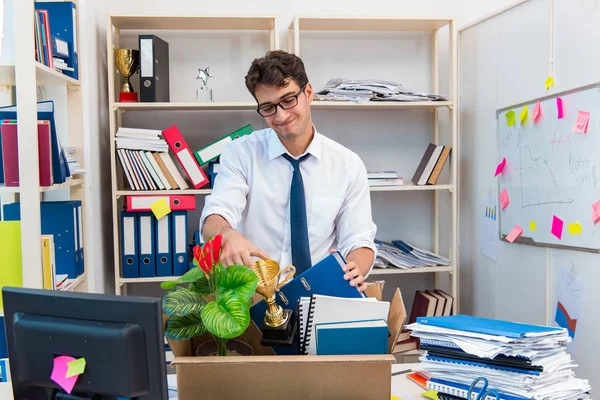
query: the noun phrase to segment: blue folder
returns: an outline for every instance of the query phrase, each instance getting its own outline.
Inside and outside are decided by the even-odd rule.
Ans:
[[[138,225],[137,213],[122,211],[121,214],[121,256],[122,278],[139,278],[139,254]]]
[[[345,322],[323,323],[315,325],[317,355],[345,355],[368,354],[388,354],[388,326],[386,320],[370,320],[368,321],[353,321]]]
[[[346,262],[340,252],[336,252],[329,255],[322,260],[293,279],[282,287],[276,296],[276,302],[285,309],[291,309],[294,313],[293,318],[296,318],[296,306],[300,297],[309,297],[313,294],[350,298],[363,298],[367,296],[355,287],[351,286],[349,282],[343,278],[345,273],[342,269]],[[251,318],[260,330],[264,319],[266,308],[266,303],[263,299],[251,307],[250,312]],[[285,355],[298,354],[299,344],[299,339],[297,335],[292,346],[272,346],[276,354]]]
[[[156,252],[155,254],[156,244],[155,228],[156,218],[152,212],[138,212],[138,225],[137,238],[139,242],[138,246],[139,252],[139,269],[140,277],[156,277]]]
[[[155,221],[155,237],[156,271],[156,276],[173,276],[172,248],[171,239],[172,234],[171,231],[171,218],[167,215],[158,220]]]
[[[186,273],[190,268],[188,252],[187,224],[188,216],[187,211],[183,210],[184,211],[174,211],[170,212],[171,222],[172,244],[171,245],[172,254],[173,274],[176,276],[180,276]]]

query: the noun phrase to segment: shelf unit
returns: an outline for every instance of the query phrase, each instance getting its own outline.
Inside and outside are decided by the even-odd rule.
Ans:
[[[398,188],[371,188],[371,191],[397,191],[401,192],[419,190],[431,191],[433,198],[433,252],[440,253],[440,219],[442,215],[450,215],[449,266],[421,268],[412,270],[392,269],[373,269],[370,275],[383,275],[417,273],[435,273],[435,286],[440,287],[443,273],[448,280],[450,293],[455,299],[454,313],[458,313],[458,259],[458,195],[457,191],[458,173],[458,151],[457,112],[454,106],[457,99],[456,66],[456,27],[453,19],[439,18],[426,18],[422,19],[385,17],[370,17],[296,16],[288,27],[288,50],[302,58],[301,32],[313,31],[318,32],[428,32],[431,37],[431,89],[433,93],[439,93],[440,87],[439,71],[440,73],[438,38],[440,29],[448,29],[449,46],[448,61],[448,101],[405,102],[377,101],[359,103],[338,101],[313,101],[310,108],[328,110],[386,110],[409,110],[430,109],[433,113],[433,121],[431,142],[440,144],[440,111],[447,110],[451,132],[449,145],[452,149],[450,160],[450,183],[430,186],[415,186],[405,181],[405,186]],[[440,196],[445,193],[449,195],[450,211],[440,213]]]
[[[37,98],[37,86],[66,88],[66,103],[68,116],[65,128],[68,134],[68,143],[60,142],[63,147],[76,147],[74,158],[84,167],[83,107],[82,102],[82,82],[52,69],[35,60],[34,29],[34,0],[20,0],[14,2],[14,26],[19,28],[13,33],[14,43],[14,61],[0,63],[0,89],[10,92],[14,85],[16,98],[11,98],[11,102],[17,104],[18,121],[17,126],[20,146],[18,150],[20,187],[0,186],[3,202],[19,201],[21,209],[21,234],[23,287],[34,288],[42,288],[42,251],[40,243],[41,225],[40,204],[45,194],[59,190],[68,191],[69,199],[82,201],[82,229],[84,254],[88,254],[86,232],[86,206],[85,195],[86,179],[85,174],[73,175],[66,183],[40,188],[38,171]],[[73,280],[70,290],[81,291],[88,291],[89,275],[87,258],[84,257],[84,273]],[[74,0],[77,9],[76,22],[79,26],[80,13],[79,2]],[[5,31],[5,41],[10,36]],[[56,108],[55,113],[65,111]]]
[[[123,31],[137,31],[152,32],[160,36],[162,31],[268,31],[268,49],[273,50],[279,48],[277,32],[277,19],[272,16],[147,16],[136,15],[127,16],[118,15],[109,17],[107,31],[107,52],[110,122],[111,148],[111,171],[113,222],[115,281],[115,294],[127,294],[127,285],[134,283],[155,283],[177,278],[178,277],[122,278],[120,248],[121,238],[119,217],[125,196],[134,195],[157,195],[182,194],[205,195],[212,191],[206,188],[199,189],[139,191],[125,189],[123,173],[116,152],[115,133],[122,124],[123,114],[128,111],[183,111],[187,110],[208,111],[216,110],[233,111],[256,110],[256,103],[247,101],[203,102],[162,102],[150,103],[146,102],[126,103],[118,102],[118,76],[114,64],[113,49],[119,47]]]

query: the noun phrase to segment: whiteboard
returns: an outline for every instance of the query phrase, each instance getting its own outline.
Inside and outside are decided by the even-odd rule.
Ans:
[[[600,251],[600,224],[592,223],[592,205],[600,199],[600,84],[595,84],[545,97],[497,110],[496,116],[498,147],[498,164],[506,157],[505,169],[497,178],[499,195],[506,188],[510,200],[506,208],[499,210],[501,239],[510,233],[516,224],[523,228],[523,233],[515,242],[537,245],[574,248],[591,251]],[[591,114],[586,134],[572,131],[579,111],[586,111]],[[552,234],[554,215],[563,221],[561,240]],[[539,99],[541,107],[541,117],[533,123],[533,109]],[[569,224],[581,224],[581,234],[569,234]],[[507,113],[512,110],[515,114],[515,123],[512,127],[507,125]],[[526,104],[529,117],[525,123],[521,125],[520,114]],[[562,100],[564,118],[558,119],[557,98]],[[530,225],[531,220],[535,223],[534,231]]]

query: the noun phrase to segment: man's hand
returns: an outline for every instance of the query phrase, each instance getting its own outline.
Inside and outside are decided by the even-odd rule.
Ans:
[[[270,258],[265,253],[260,250],[243,236],[240,232],[230,228],[223,233],[222,252],[220,258],[221,264],[225,267],[232,265],[244,265],[251,267],[253,262],[251,257]]]
[[[348,283],[352,286],[356,286],[360,292],[364,292],[366,290],[367,286],[363,279],[365,279],[360,270],[357,263],[354,261],[350,261],[342,267],[343,271],[346,272],[343,279],[351,281]],[[330,249],[331,254],[337,251],[334,249]]]

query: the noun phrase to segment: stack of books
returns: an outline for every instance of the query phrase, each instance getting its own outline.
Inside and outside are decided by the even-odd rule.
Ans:
[[[375,171],[371,172],[367,172],[368,181],[370,187],[393,186],[403,186],[404,182],[402,177],[399,177],[397,171]]]
[[[469,389],[474,381],[481,376],[488,380],[487,390],[497,390],[500,399],[515,400],[533,399],[554,400],[568,400],[589,399],[590,386],[588,380],[577,378],[573,370],[576,365],[567,352],[566,346],[570,339],[567,329],[525,324],[461,315],[436,317],[419,317],[416,322],[409,324],[406,328],[411,331],[411,336],[419,338],[421,350],[427,350],[420,358],[417,374],[426,381],[426,388],[459,398],[467,398]],[[473,394],[481,392],[482,385],[478,384],[473,390]]]
[[[446,97],[436,94],[422,93],[413,91],[405,88],[399,82],[388,81],[377,79],[356,80],[344,79],[330,79],[325,85],[323,89],[315,94],[315,100],[368,102],[369,101],[400,101],[404,102],[427,101],[445,101]]]
[[[66,159],[68,164],[69,170],[71,174],[85,174],[85,170],[74,157],[75,151],[76,153],[76,148],[74,147],[64,147],[63,149],[66,155]]]
[[[389,243],[376,239],[375,242],[377,249],[377,254],[374,267],[381,268],[393,267],[403,269],[422,268],[436,266],[445,266],[449,265],[449,259],[443,257],[432,252],[418,248],[402,240],[393,240]]]

